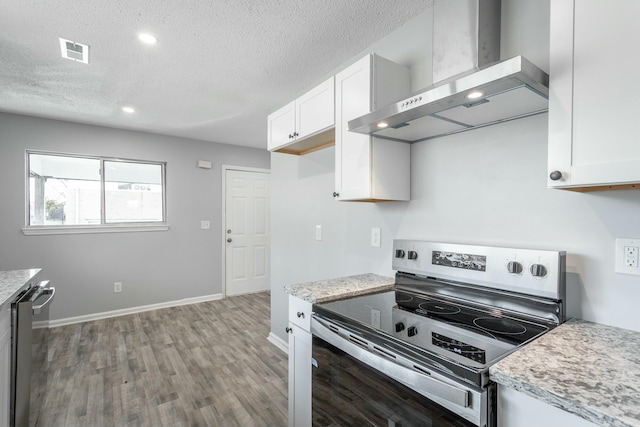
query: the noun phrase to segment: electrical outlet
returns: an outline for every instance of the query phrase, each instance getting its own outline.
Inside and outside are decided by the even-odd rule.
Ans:
[[[375,227],[371,229],[371,246],[376,247],[381,247],[381,229]]]
[[[320,241],[322,240],[322,226],[320,225],[316,225],[315,230],[315,240]]]
[[[122,292],[122,283],[120,282],[115,282],[114,285],[114,293],[118,293]]]
[[[206,220],[202,220],[201,223],[201,229],[210,229],[210,221]]]
[[[616,239],[616,249],[615,268],[615,272],[620,273],[627,274],[640,275],[640,239]]]
[[[631,246],[624,246],[624,267],[631,267],[638,268],[638,257],[639,247]]]

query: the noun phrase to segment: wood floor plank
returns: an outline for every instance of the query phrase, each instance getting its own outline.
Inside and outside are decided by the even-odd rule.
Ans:
[[[30,427],[171,426],[197,427],[204,426],[287,426],[287,356],[266,340],[270,329],[270,295],[266,292],[197,304],[164,309],[50,329],[44,336],[33,341],[38,346],[48,346],[48,352],[32,382],[32,399],[40,399],[32,404]]]

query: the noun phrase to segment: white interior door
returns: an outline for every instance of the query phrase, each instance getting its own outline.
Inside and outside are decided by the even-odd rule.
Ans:
[[[225,225],[224,236],[226,248],[225,253],[225,295],[230,296],[269,290],[270,284],[269,276],[270,256],[270,173],[227,169],[225,177],[226,186],[225,209]]]

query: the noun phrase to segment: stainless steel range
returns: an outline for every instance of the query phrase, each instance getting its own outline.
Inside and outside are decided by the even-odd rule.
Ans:
[[[489,366],[563,322],[565,318],[565,252],[463,245],[397,239],[394,243],[393,267],[396,272],[395,290],[316,305],[311,325],[313,337],[313,357],[312,400],[313,422],[316,426],[379,425],[496,426],[496,388],[489,378]]]

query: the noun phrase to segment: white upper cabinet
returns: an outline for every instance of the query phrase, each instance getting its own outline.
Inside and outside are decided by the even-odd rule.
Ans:
[[[410,72],[408,68],[392,62],[374,54],[370,54],[336,75],[336,117],[335,130],[336,160],[334,197],[338,200],[351,201],[406,201],[410,199],[410,144],[388,140],[348,131],[348,121],[368,113],[377,108],[406,97],[410,94]]]
[[[292,102],[268,116],[268,150],[292,154],[304,154],[333,144],[335,132],[334,130],[335,114],[334,76]]]
[[[624,188],[640,188],[640,127],[636,126],[640,101],[640,92],[637,88],[640,57],[636,53],[640,39],[634,30],[640,11],[640,2],[624,0],[552,0],[551,7],[549,130],[548,186],[583,191]]]
[[[292,102],[273,113],[268,116],[268,149],[272,151],[278,148],[289,144],[294,141],[294,135],[296,123],[295,116],[296,107],[295,105],[295,101]]]

